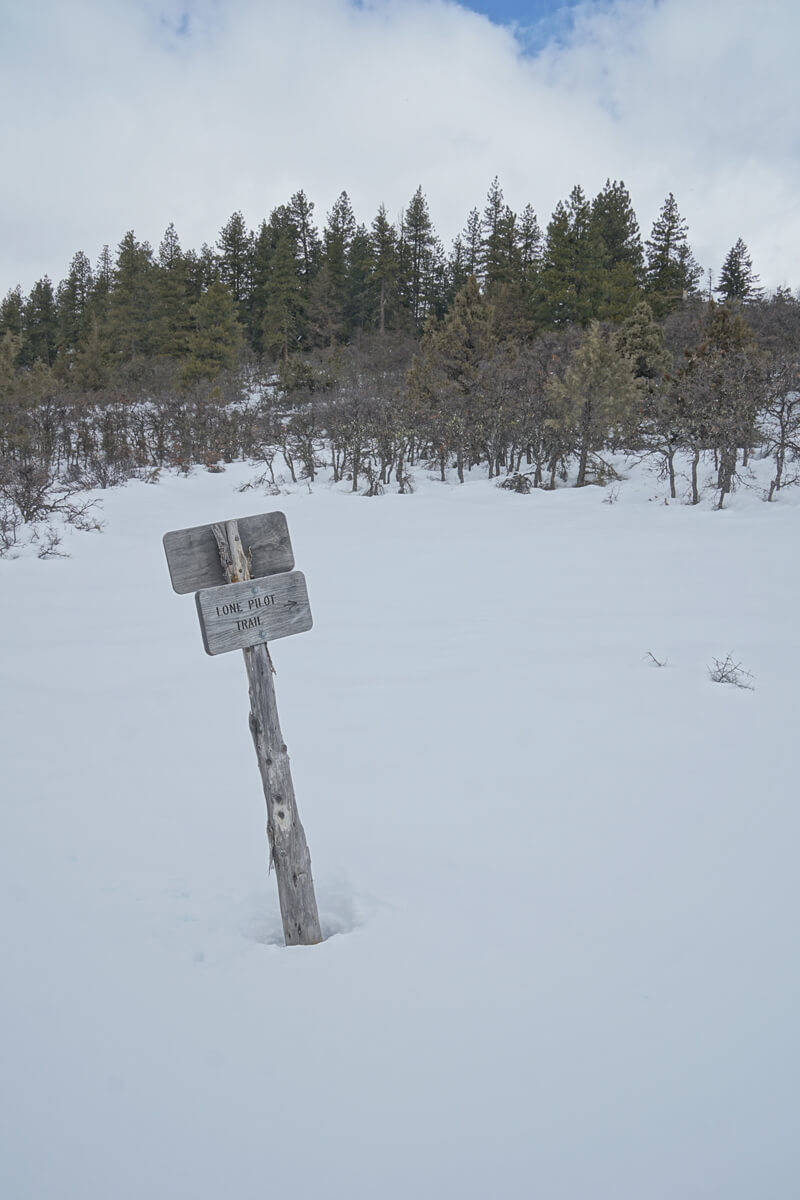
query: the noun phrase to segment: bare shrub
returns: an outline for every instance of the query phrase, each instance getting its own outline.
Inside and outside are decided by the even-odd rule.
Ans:
[[[725,683],[740,689],[749,690],[755,690],[753,681],[754,677],[751,672],[744,669],[741,663],[737,663],[730,653],[723,659],[714,658],[708,669],[710,678],[714,683]]]
[[[497,486],[505,490],[509,490],[518,494],[529,494],[533,487],[533,482],[530,475],[518,472],[516,472],[499,481]]]
[[[668,665],[668,661],[666,658],[662,660],[658,659],[651,651],[648,651],[644,658],[657,668],[663,668]]]
[[[65,481],[43,465],[32,463],[18,463],[7,460],[0,470],[0,556],[6,555],[16,546],[28,543],[38,543],[40,557],[51,557],[64,554],[57,549],[61,539],[56,527],[61,522],[84,530],[101,529],[101,524],[95,514],[97,502],[87,497],[81,481]]]

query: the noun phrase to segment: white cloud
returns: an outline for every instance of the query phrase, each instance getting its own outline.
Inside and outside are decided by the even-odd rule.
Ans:
[[[568,34],[529,55],[510,32],[446,0],[370,0],[357,6],[344,0],[96,0],[35,0],[23,10],[0,20],[0,68],[16,106],[0,132],[5,184],[1,198],[0,293],[19,281],[26,289],[43,272],[60,279],[78,248],[95,257],[104,241],[114,246],[128,228],[157,245],[169,220],[174,221],[185,247],[213,241],[230,213],[240,208],[252,226],[301,187],[315,203],[320,224],[341,189],[348,190],[359,218],[369,224],[382,201],[394,218],[421,183],[440,234],[448,244],[497,175],[513,208],[532,202],[544,226],[557,202],[578,182],[592,195],[609,177],[626,180],[646,236],[667,192],[674,191],[699,262],[718,271],[726,251],[743,236],[765,283],[800,285],[800,217],[795,199],[800,181],[796,127],[798,87],[794,58],[800,27],[794,0],[765,0],[757,7],[718,0],[628,0],[578,7]]]

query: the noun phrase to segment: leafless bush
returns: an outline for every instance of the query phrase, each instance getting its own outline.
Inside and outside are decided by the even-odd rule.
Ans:
[[[663,668],[667,666],[668,662],[666,658],[664,660],[660,660],[650,651],[648,651],[644,658],[656,667]]]
[[[363,494],[370,497],[382,495],[385,489],[376,464],[370,456],[366,456],[362,461],[362,470],[367,479],[367,489]]]
[[[100,455],[94,455],[87,462],[76,481],[86,488],[94,488],[105,489],[121,485],[133,476],[136,468],[132,460],[125,461],[106,458]]]
[[[399,491],[400,494],[411,494],[414,490],[414,483],[413,478],[410,474],[403,470],[398,470],[397,479]]]
[[[61,532],[51,525],[47,525],[35,528],[31,541],[37,545],[37,556],[41,559],[60,557],[64,558],[70,556],[61,548],[62,537]]]
[[[497,486],[505,490],[509,490],[519,494],[528,494],[532,490],[533,482],[529,474],[516,472],[500,480]]]
[[[714,658],[708,670],[710,678],[713,682],[729,684],[740,689],[749,690],[755,690],[753,681],[754,677],[751,672],[744,669],[741,663],[737,663],[730,653],[723,659]]]
[[[23,524],[18,509],[0,494],[0,557],[6,556],[18,545],[20,538],[20,529]]]
[[[285,482],[285,478],[280,475],[276,478],[271,470],[243,483],[237,490],[242,493],[251,490],[263,491],[267,495],[277,496],[283,494]]]
[[[101,525],[96,516],[97,501],[87,498],[82,481],[69,481],[59,477],[45,466],[33,463],[18,463],[6,460],[0,469],[0,556],[8,554],[15,546],[27,543],[38,543],[40,557],[50,557],[63,553],[57,549],[61,539],[56,527],[62,522],[83,530],[100,529]]]

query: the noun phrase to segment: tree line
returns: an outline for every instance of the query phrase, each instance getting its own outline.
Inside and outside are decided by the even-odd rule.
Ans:
[[[321,230],[314,224],[314,205],[299,191],[252,232],[235,212],[211,247],[184,251],[171,224],[156,251],[129,231],[112,255],[106,246],[94,268],[82,251],[74,256],[67,277],[55,287],[45,277],[25,296],[17,286],[0,302],[0,525],[10,547],[23,526],[45,520],[48,511],[80,512],[80,489],[112,483],[137,472],[249,457],[263,461],[272,487],[277,454],[292,478],[313,478],[323,464],[367,491],[411,486],[411,468],[424,459],[444,476],[483,464],[515,487],[555,486],[573,471],[579,486],[605,475],[609,449],[656,456],[677,496],[676,463],[684,451],[692,465],[689,497],[696,502],[702,489],[701,462],[712,455],[720,504],[735,484],[738,469],[756,449],[776,455],[772,496],[791,478],[796,446],[797,300],[785,289],[765,300],[743,240],[730,248],[715,289],[705,288],[675,198],[669,195],[644,241],[626,187],[610,180],[591,201],[577,185],[557,207],[543,232],[532,207],[513,213],[496,179],[446,255],[420,187],[394,224],[382,206],[369,227],[358,223],[346,192],[340,195]]]
[[[90,392],[113,382],[118,369],[136,358],[179,361],[184,383],[234,364],[243,349],[268,362],[348,342],[362,332],[400,331],[417,336],[431,315],[441,319],[468,278],[475,277],[494,306],[496,330],[502,336],[526,339],[536,332],[599,320],[619,321],[628,315],[637,299],[645,296],[658,317],[697,291],[702,274],[689,245],[687,225],[670,193],[644,244],[627,188],[611,181],[590,201],[578,185],[556,208],[544,233],[530,204],[518,215],[506,203],[497,179],[489,190],[483,210],[474,209],[446,255],[420,187],[393,225],[382,205],[370,226],[358,223],[346,191],[336,200],[320,233],[314,222],[314,205],[300,190],[251,232],[240,211],[232,214],[213,245],[185,251],[171,223],[156,252],[129,230],[113,254],[105,246],[94,268],[83,251],[74,254],[67,277],[55,287],[47,276],[35,283],[27,296],[13,287],[0,304],[0,334],[19,338],[16,359],[22,367],[41,362]],[[724,299],[752,300],[758,295],[758,281],[742,240],[728,253],[716,290]]]

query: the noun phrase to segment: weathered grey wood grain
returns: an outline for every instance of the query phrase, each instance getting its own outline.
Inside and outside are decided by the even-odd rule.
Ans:
[[[175,591],[181,594],[225,584],[226,578],[212,524],[167,532],[163,539],[172,585]],[[253,578],[293,570],[294,558],[285,514],[278,512],[271,512],[224,523],[237,525],[244,552],[249,561],[250,574]]]
[[[273,678],[273,666],[265,643],[243,649],[250,690],[250,728],[256,752],[267,808],[267,833],[270,852],[270,863],[275,869],[285,941],[286,945],[312,945],[322,941],[322,937],[311,869],[310,852],[297,808],[287,748],[280,727]],[[240,581],[220,590],[229,593],[247,581],[249,566],[235,522],[213,526],[215,539],[220,545],[220,560],[228,577]]]
[[[305,578],[302,572],[294,571],[198,591],[196,602],[206,653],[213,655],[260,644],[309,630],[313,624]]]
[[[267,807],[267,833],[272,864],[275,869],[285,941],[286,945],[312,945],[323,941],[311,868],[311,856],[296,802],[287,748],[280,728],[271,662],[264,646],[257,646],[243,650],[249,683],[251,707],[250,729],[256,751]]]

